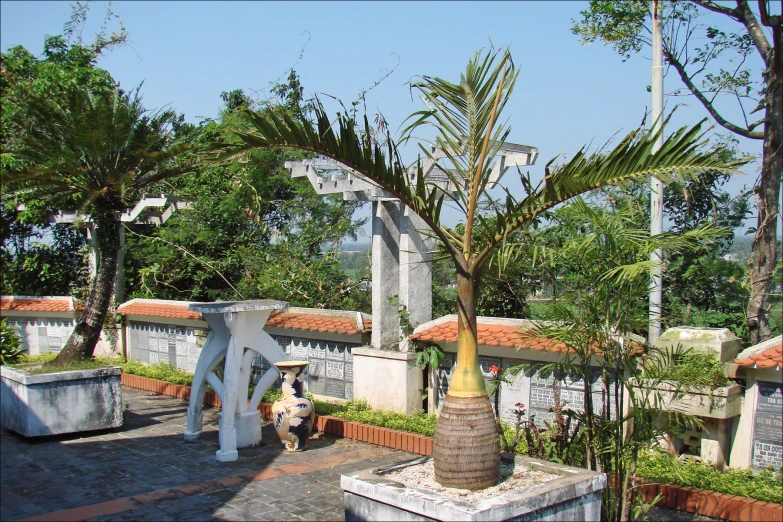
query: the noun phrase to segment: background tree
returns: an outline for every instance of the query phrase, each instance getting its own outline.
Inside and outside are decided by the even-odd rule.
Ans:
[[[97,59],[103,54],[116,46],[124,44],[128,36],[121,21],[108,7],[100,30],[91,43],[84,42],[81,37],[87,19],[88,5],[77,2],[73,7],[73,13],[63,29],[63,35],[45,37],[42,57],[36,57],[20,45],[0,53],[0,167],[5,175],[11,172],[19,172],[30,166],[26,159],[15,153],[31,121],[26,108],[31,98],[44,96],[54,99],[62,99],[70,88],[81,85],[96,91],[109,92],[118,86],[110,74],[96,65]],[[3,192],[0,203],[2,215],[2,232],[0,250],[0,275],[3,293],[22,295],[42,295],[69,294],[86,284],[83,261],[85,243],[83,231],[78,231],[68,225],[52,225],[47,222],[47,215],[54,209],[44,200],[29,202],[24,212],[17,209],[19,201]],[[113,22],[119,22],[119,32],[109,33],[108,25]]]
[[[645,179],[649,174],[671,182],[672,174],[695,175],[707,169],[734,171],[739,163],[722,164],[716,154],[698,150],[699,127],[676,132],[654,156],[649,153],[657,136],[634,130],[612,150],[589,154],[582,149],[565,165],[547,167],[545,179],[520,200],[507,191],[493,227],[486,226],[482,237],[474,238],[474,226],[486,219],[477,210],[486,191],[494,159],[510,131],[500,118],[518,76],[508,51],[478,52],[469,62],[458,84],[426,76],[412,85],[421,95],[427,108],[412,115],[404,137],[423,126],[433,126],[438,146],[446,153],[450,165],[447,171],[455,188],[454,202],[465,215],[463,235],[441,222],[440,213],[445,195],[440,188],[426,183],[420,163],[414,177],[408,174],[394,140],[387,134],[378,136],[366,116],[360,127],[354,119],[340,115],[333,121],[319,104],[315,110],[315,122],[280,111],[243,112],[253,127],[250,132],[237,132],[242,146],[217,145],[216,149],[224,152],[223,157],[234,158],[260,147],[288,146],[321,154],[341,163],[393,194],[420,216],[443,245],[444,255],[451,258],[457,270],[458,359],[440,415],[433,445],[436,479],[447,487],[479,489],[493,485],[498,480],[500,456],[498,435],[478,359],[476,304],[482,270],[495,253],[501,260],[511,255],[503,240],[553,206],[587,191],[616,182]],[[421,151],[432,159],[428,146]]]
[[[338,257],[342,240],[355,238],[364,221],[354,221],[352,217],[358,203],[345,202],[339,197],[317,195],[305,178],[291,178],[283,162],[303,158],[300,152],[280,149],[255,150],[243,164],[205,165],[200,171],[169,181],[161,188],[190,199],[193,207],[169,220],[165,227],[130,226],[127,282],[133,296],[188,300],[243,299],[264,298],[285,300],[296,306],[322,307],[342,309],[363,305],[355,300],[360,292],[341,271]],[[217,120],[205,120],[198,126],[182,123],[175,124],[176,140],[198,147],[210,142],[231,141],[234,132],[248,127],[238,110],[266,110],[265,106],[258,107],[241,89],[220,94],[225,103]],[[291,71],[285,86],[274,86],[272,91],[282,93],[270,104],[293,114],[304,114],[303,89],[295,72]]]
[[[735,0],[733,7],[707,0],[685,1],[663,2],[663,54],[668,65],[675,70],[688,92],[694,96],[718,124],[737,135],[762,141],[763,147],[760,178],[754,190],[758,214],[748,277],[750,290],[746,316],[752,344],[772,337],[769,319],[770,295],[778,257],[777,236],[781,175],[783,171],[783,43],[780,38],[783,15],[772,15],[772,1],[759,0],[755,13],[748,0]],[[650,44],[649,3],[632,0],[592,0],[589,9],[582,12],[582,20],[574,23],[572,30],[585,44],[599,40],[611,45],[625,59]],[[705,13],[721,15],[722,20],[711,19],[707,25],[700,22]],[[727,32],[721,27],[728,21],[737,23],[735,30]],[[761,58],[761,69],[753,70],[754,55]],[[741,115],[738,122],[730,119],[737,109]],[[762,117],[753,122],[753,113],[762,113]],[[736,102],[733,110],[725,101]]]
[[[186,156],[188,147],[169,145],[169,126],[175,114],[171,111],[148,112],[143,106],[137,90],[127,94],[114,90],[108,92],[70,85],[62,98],[31,96],[26,103],[23,120],[18,124],[26,126],[19,142],[10,149],[29,166],[23,171],[3,172],[3,191],[23,201],[45,200],[53,209],[76,209],[89,215],[95,227],[98,260],[96,275],[82,314],[62,351],[51,364],[60,367],[76,359],[91,358],[111,302],[118,258],[120,214],[133,205],[147,188],[163,180],[172,178],[193,170],[194,162]]]

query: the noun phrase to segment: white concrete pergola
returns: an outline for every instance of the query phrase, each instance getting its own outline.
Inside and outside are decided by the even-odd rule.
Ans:
[[[378,350],[400,342],[400,349],[407,352],[408,340],[401,335],[396,307],[387,300],[397,294],[401,304],[405,305],[410,314],[409,320],[413,327],[432,320],[431,264],[425,255],[434,247],[428,235],[428,226],[410,209],[389,193],[349,168],[333,160],[321,158],[285,163],[285,167],[290,169],[292,177],[307,177],[318,194],[342,193],[345,201],[372,201],[372,312],[373,322],[371,346]],[[493,188],[510,167],[534,165],[538,153],[537,147],[508,143],[502,145],[492,171],[488,188]],[[447,194],[454,194],[455,187],[445,169],[436,161],[448,157],[444,151],[432,142],[431,151],[433,159],[425,158],[422,163],[423,174],[427,182],[436,186]],[[410,183],[416,183],[417,168],[413,166],[407,170]]]
[[[158,226],[163,225],[176,211],[192,207],[192,203],[183,198],[168,195],[152,196],[144,194],[135,206],[122,213],[120,219],[122,223],[151,224]],[[68,224],[83,223],[87,224],[87,236],[92,248],[89,260],[90,275],[95,275],[97,268],[96,240],[91,217],[77,211],[61,210],[48,215],[47,221],[52,224]],[[115,299],[120,303],[124,301],[124,269],[125,247],[125,228],[120,227],[120,239],[121,247],[118,254],[118,266],[115,281]],[[16,208],[20,210],[26,209],[25,205],[20,205]]]

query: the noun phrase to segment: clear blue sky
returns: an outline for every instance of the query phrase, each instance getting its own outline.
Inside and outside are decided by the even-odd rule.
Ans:
[[[270,83],[282,79],[294,64],[307,94],[326,93],[349,103],[400,60],[395,72],[367,95],[368,113],[382,112],[395,130],[408,114],[422,107],[417,99],[412,100],[406,83],[420,73],[456,80],[474,51],[493,43],[497,46],[509,45],[521,73],[512,101],[505,110],[512,127],[510,141],[539,147],[539,160],[530,170],[533,178],[540,178],[546,161],[559,154],[572,154],[586,143],[602,144],[618,131],[627,132],[639,125],[650,102],[650,61],[644,58],[648,50],[624,63],[612,49],[599,44],[583,47],[568,30],[587,2],[220,2],[116,2],[111,7],[125,21],[131,45],[111,51],[98,62],[125,87],[134,87],[144,80],[143,93],[147,107],[171,106],[194,123],[202,117],[215,117],[222,103],[219,93],[239,88],[267,97]],[[0,48],[22,45],[35,54],[41,53],[44,35],[59,34],[72,9],[67,2],[4,2],[0,2]],[[675,125],[694,123],[707,115],[695,99],[689,97],[675,115]],[[93,3],[85,40],[90,42],[103,17],[105,3]],[[730,182],[729,190],[736,194],[743,185],[752,185],[757,175],[756,166]],[[742,140],[742,151],[760,156],[761,141]],[[666,92],[682,86],[672,72],[666,79]],[[296,61],[309,37],[301,60]]]

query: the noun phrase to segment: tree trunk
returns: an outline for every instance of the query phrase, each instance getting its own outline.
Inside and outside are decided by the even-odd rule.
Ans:
[[[763,155],[760,186],[755,189],[758,206],[757,229],[754,239],[749,271],[750,285],[750,296],[747,311],[747,321],[753,345],[772,337],[768,315],[771,291],[777,256],[777,223],[780,218],[778,201],[780,196],[781,174],[783,170],[783,49],[781,43],[781,25],[772,26],[773,40],[772,58],[765,72],[767,89],[766,119],[764,129]]]
[[[92,216],[96,229],[98,262],[95,279],[91,285],[90,293],[81,316],[74,330],[63,349],[54,360],[47,363],[48,366],[59,367],[64,366],[78,360],[88,359],[92,357],[111,303],[117,266],[119,245],[119,232],[120,222],[117,214],[111,211],[102,213],[94,212]]]
[[[458,273],[458,346],[457,361],[437,424],[433,442],[433,456],[436,479],[442,486],[474,490],[483,489],[495,485],[499,478],[500,454],[499,436],[497,432],[493,411],[485,389],[484,380],[479,364],[478,355],[476,313],[476,280]]]

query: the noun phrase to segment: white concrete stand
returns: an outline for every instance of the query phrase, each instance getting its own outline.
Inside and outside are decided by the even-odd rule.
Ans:
[[[235,461],[238,457],[237,449],[258,444],[261,440],[260,414],[257,409],[265,391],[277,380],[279,373],[274,366],[265,373],[257,383],[252,397],[248,403],[247,397],[252,369],[252,361],[257,353],[272,364],[289,359],[276,341],[263,330],[269,316],[274,311],[284,311],[288,309],[288,302],[268,300],[249,301],[190,304],[189,309],[200,312],[210,327],[210,332],[200,354],[193,380],[188,411],[187,428],[184,434],[185,441],[194,441],[200,435],[203,422],[203,402],[208,384],[221,400],[222,408],[219,424],[219,436],[220,448],[216,453],[216,461],[221,462]],[[224,381],[220,380],[214,372],[215,367],[225,356]]]

